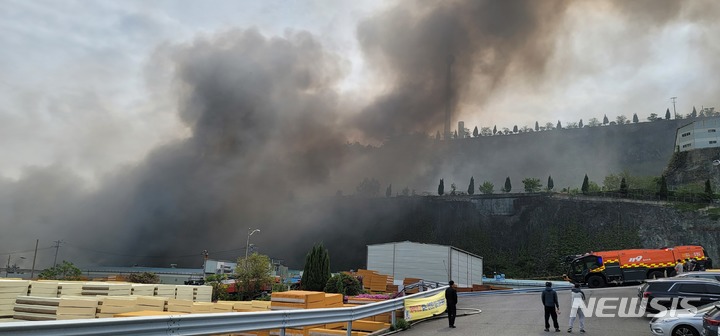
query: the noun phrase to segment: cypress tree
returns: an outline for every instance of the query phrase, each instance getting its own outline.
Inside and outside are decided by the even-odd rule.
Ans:
[[[538,121],[536,121],[535,126],[535,131],[539,131],[539,126]]]
[[[516,125],[514,125],[513,129],[513,133],[517,133],[518,131],[518,126]]]
[[[561,122],[558,120],[557,124],[556,129],[562,129]]]
[[[578,125],[579,128],[583,128],[584,124],[583,126],[583,122],[581,118]]]
[[[477,137],[479,136],[479,132],[477,127],[476,125],[473,131],[473,137]]]
[[[438,188],[438,195],[443,195],[444,193],[444,183],[443,179],[440,179],[439,185]]]
[[[659,197],[663,199],[667,198],[668,194],[668,189],[666,179],[664,175],[662,175],[659,182],[660,188],[658,194]]]
[[[390,197],[392,194],[392,185],[390,184],[387,188],[385,193],[386,197]]]
[[[609,122],[609,120],[607,116],[605,115],[604,114],[603,123],[605,125],[607,125]]]
[[[468,189],[468,195],[474,195],[475,190],[474,181],[474,177],[471,177],[470,183]]]
[[[552,191],[554,187],[554,182],[551,176],[548,177],[547,185],[547,189],[548,191]]]
[[[625,177],[624,176],[621,180],[620,185],[620,190],[619,190],[621,194],[626,195],[628,194],[628,188]]]
[[[693,109],[691,115],[694,118],[698,117],[697,116],[697,112],[695,106],[693,106]]]
[[[589,189],[589,180],[587,174],[586,174],[583,181],[582,185],[581,190],[583,194],[587,194]]]
[[[317,243],[306,256],[306,260],[303,274],[301,280],[301,286],[304,290],[315,291],[323,291],[327,283],[331,276],[329,262],[329,255],[327,251],[323,246],[322,243]]]
[[[670,120],[671,116],[670,111],[669,113],[669,109],[668,107],[666,111],[665,118],[666,120]]]
[[[497,129],[496,124],[493,128],[493,134],[494,136],[497,132]]]
[[[510,176],[506,177],[506,178],[503,191],[507,193],[509,193],[511,190],[511,182],[509,177]]]
[[[713,198],[713,192],[710,180],[708,178],[705,182],[705,195],[708,201],[711,201]]]
[[[636,113],[634,113],[633,116],[633,123],[638,123],[639,121],[639,119]]]

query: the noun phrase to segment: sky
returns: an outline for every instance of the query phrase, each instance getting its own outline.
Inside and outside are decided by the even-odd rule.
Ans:
[[[316,36],[323,46],[343,58],[348,69],[338,88],[349,100],[362,103],[382,89],[384,81],[374,77],[379,69],[368,68],[360,49],[357,34],[358,22],[392,6],[392,2],[378,1],[159,1],[24,1],[4,0],[0,20],[0,104],[1,178],[19,179],[27,167],[57,165],[76,171],[91,185],[105,175],[140,160],[154,147],[188,135],[188,130],[177,118],[177,99],[169,92],[172,76],[153,69],[153,58],[161,45],[186,43],[199,36],[208,36],[231,29],[255,27],[265,36],[281,36],[288,31],[307,31]],[[677,111],[686,114],[694,106],[715,106],[717,92],[713,73],[718,61],[708,62],[708,58],[718,59],[718,47],[711,34],[719,29],[717,20],[698,19],[698,11],[711,2],[696,1],[694,6],[668,6],[679,12],[673,17],[646,17],[652,23],[643,23],[633,11],[653,12],[641,6],[625,8],[620,11],[603,2],[577,1],[567,11],[549,43],[553,44],[540,80],[527,81],[521,76],[503,78],[491,96],[477,100],[470,96],[459,102],[453,121],[464,120],[466,127],[507,127],[562,122],[575,122],[595,117],[638,114],[641,120],[653,113],[663,114],[666,108],[672,108],[670,97],[677,96]],[[648,8],[660,5],[647,1]]]
[[[135,250],[142,256],[187,254],[182,248],[201,250],[222,238],[246,239],[237,225],[264,223],[260,242],[295,255],[305,247],[285,248],[268,237],[287,237],[289,216],[312,227],[334,222],[317,209],[297,212],[313,205],[312,196],[323,197],[354,188],[370,172],[387,179],[435,181],[453,172],[451,165],[432,166],[433,156],[412,143],[396,151],[407,162],[418,162],[410,171],[390,159],[382,164],[347,148],[348,143],[380,145],[390,137],[412,133],[432,135],[442,130],[446,107],[452,107],[452,130],[459,120],[468,126],[507,128],[584,121],[637,114],[640,120],[674,109],[670,97],[677,97],[676,113],[684,115],[702,107],[715,107],[718,101],[720,2],[709,0],[564,1],[560,0],[342,1],[32,1],[0,0],[0,198],[1,254],[24,249],[37,238],[51,242],[86,235],[84,249]],[[173,239],[154,239],[170,229],[177,234]]]

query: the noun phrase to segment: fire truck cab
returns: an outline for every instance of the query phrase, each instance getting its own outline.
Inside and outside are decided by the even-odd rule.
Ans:
[[[707,254],[702,246],[679,246],[672,248],[650,249],[635,249],[593,252],[582,255],[569,256],[564,259],[567,267],[567,272],[564,277],[566,280],[576,283],[586,284],[592,288],[603,287],[609,284],[620,284],[628,282],[641,282],[648,279],[667,277],[675,275],[675,266],[678,260],[694,259],[699,268],[704,267],[707,259]]]

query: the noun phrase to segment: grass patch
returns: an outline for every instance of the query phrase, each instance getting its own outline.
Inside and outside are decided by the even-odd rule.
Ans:
[[[707,206],[707,204],[697,203],[673,203],[671,206],[676,209],[682,212],[694,212],[699,210]]]

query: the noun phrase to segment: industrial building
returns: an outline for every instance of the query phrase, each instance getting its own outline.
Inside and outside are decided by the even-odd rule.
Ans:
[[[720,118],[707,118],[709,119],[695,121],[677,129],[676,134],[676,139],[675,143],[677,151],[681,152],[695,149],[719,147],[718,141],[720,137],[720,132],[717,131],[720,129]]]
[[[406,241],[371,245],[367,245],[367,269],[393,276],[396,281],[401,281],[406,278],[419,278],[425,280],[445,283],[452,280],[461,287],[468,287],[474,284],[482,284],[483,266],[483,258],[476,255],[451,246],[418,243]]]

